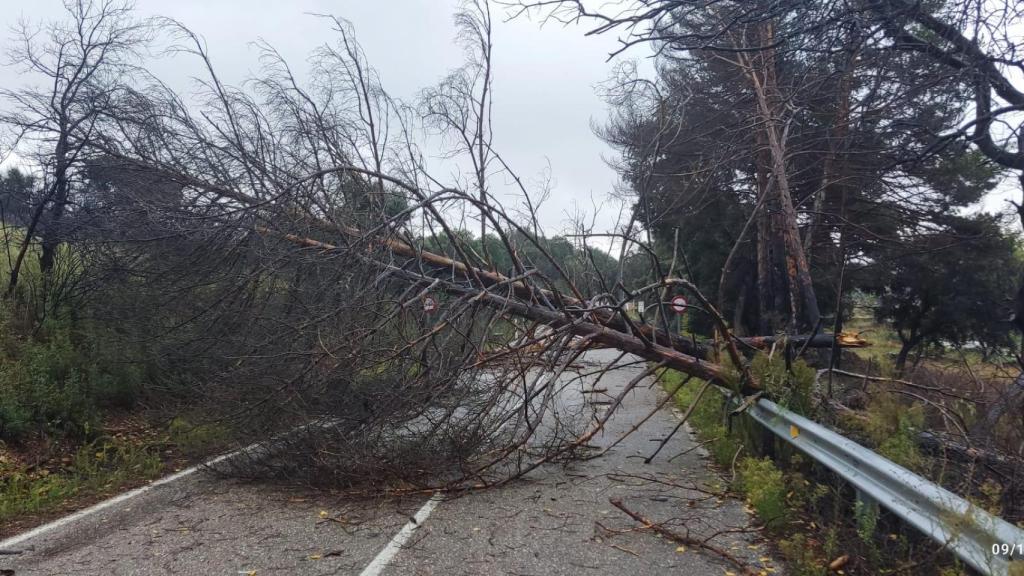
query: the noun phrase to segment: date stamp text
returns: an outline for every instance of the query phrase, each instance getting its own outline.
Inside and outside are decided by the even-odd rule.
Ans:
[[[997,543],[992,545],[992,554],[996,556],[1006,556],[1019,557],[1024,556],[1024,542],[1014,544],[1008,543]]]

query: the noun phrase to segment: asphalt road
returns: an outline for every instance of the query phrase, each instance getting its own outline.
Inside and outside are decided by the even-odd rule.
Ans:
[[[575,574],[648,576],[669,574],[721,576],[737,569],[708,553],[675,544],[641,527],[609,503],[619,498],[628,508],[679,533],[707,537],[726,530],[709,541],[767,574],[782,574],[740,501],[706,495],[698,489],[718,490],[723,480],[707,467],[704,455],[687,432],[681,430],[650,465],[642,461],[678,422],[678,414],[666,407],[602,458],[548,466],[506,487],[428,503],[424,499],[352,501],[321,492],[313,493],[194,474],[10,546],[25,552],[0,558],[0,569],[14,570],[14,575],[212,575],[216,574],[289,575],[359,574],[364,576],[493,574],[542,575]],[[655,407],[664,393],[646,382],[632,391],[594,445],[607,446]],[[638,366],[619,369],[600,380],[599,388],[612,395],[638,374]],[[618,354],[611,351],[588,351],[583,362],[591,367],[611,361]],[[591,394],[596,408],[601,410],[601,394]]]

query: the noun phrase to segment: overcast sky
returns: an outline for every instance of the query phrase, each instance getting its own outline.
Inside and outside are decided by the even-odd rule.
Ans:
[[[570,220],[581,213],[593,220],[595,231],[609,230],[619,217],[620,205],[608,197],[618,178],[602,159],[615,154],[592,133],[591,122],[603,123],[608,110],[594,89],[609,76],[613,65],[606,57],[617,46],[613,35],[585,37],[585,28],[540,23],[523,19],[506,22],[501,10],[495,7],[495,87],[494,99],[495,147],[527,181],[540,182],[549,165],[553,192],[540,214],[541,223],[549,234],[567,230]],[[316,46],[336,39],[326,22],[308,13],[334,14],[351,21],[368,58],[391,95],[410,102],[421,89],[435,84],[447,71],[462,64],[463,52],[454,41],[453,15],[460,0],[175,0],[136,0],[139,16],[162,15],[177,19],[205,38],[215,65],[224,80],[238,84],[257,71],[259,51],[250,43],[261,38],[274,45],[298,72],[303,69],[306,57]],[[0,15],[0,41],[5,49],[11,39],[10,27],[21,17],[37,22],[63,15],[61,0],[3,0]],[[189,89],[188,77],[196,72],[194,59],[177,58],[154,62],[153,70],[178,90]],[[1007,198],[1018,198],[1019,189],[1014,181],[1005,183],[983,203],[986,210],[1006,210]],[[0,84],[10,86],[22,83],[15,69],[0,66]],[[647,53],[641,46],[627,55],[642,60]]]
[[[541,224],[550,232],[562,231],[578,210],[594,216],[594,204],[605,202],[616,181],[616,174],[601,159],[614,153],[591,132],[591,121],[604,122],[606,104],[595,94],[595,85],[608,78],[612,65],[605,60],[616,44],[614,36],[584,37],[585,28],[541,24],[523,19],[507,22],[495,8],[494,146],[524,178],[538,181],[549,165],[554,190],[541,215]],[[371,64],[377,68],[384,86],[392,96],[411,102],[419,90],[436,83],[447,71],[462,64],[463,52],[454,42],[453,15],[459,0],[175,0],[136,0],[139,16],[160,15],[176,18],[206,39],[217,71],[228,83],[239,83],[258,69],[257,50],[250,43],[260,37],[275,46],[297,71],[303,68],[306,56],[317,46],[335,39],[326,22],[307,13],[333,14],[350,20]],[[61,0],[4,1],[0,16],[5,48],[11,40],[10,28],[21,16],[35,22],[63,15]],[[173,59],[154,63],[153,70],[178,90],[185,88],[195,60]],[[598,214],[597,229],[609,229],[618,216],[618,205],[604,205]],[[0,67],[0,83],[8,87],[20,83],[16,70]]]

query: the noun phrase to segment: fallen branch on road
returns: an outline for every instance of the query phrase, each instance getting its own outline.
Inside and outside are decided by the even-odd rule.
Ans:
[[[754,576],[758,574],[746,564],[722,548],[709,544],[707,541],[680,534],[667,528],[660,524],[651,521],[636,512],[629,509],[618,499],[609,499],[610,503],[647,529],[659,534],[667,539],[677,543],[708,551],[727,561],[748,576]]]

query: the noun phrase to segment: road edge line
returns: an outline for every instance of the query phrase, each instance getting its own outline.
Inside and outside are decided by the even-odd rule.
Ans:
[[[92,514],[99,512],[131,499],[160,486],[168,484],[194,474],[202,469],[216,464],[247,451],[252,447],[248,447],[230,453],[221,455],[208,461],[179,471],[173,474],[155,480],[147,484],[112,497],[90,506],[36,527],[28,531],[13,536],[0,542],[0,550],[8,550],[22,543],[74,522]]]
[[[68,515],[36,527],[26,532],[18,534],[0,542],[0,550],[8,550],[21,543],[76,521],[87,516],[121,503],[160,486],[171,483],[227,460],[245,454],[252,454],[258,449],[268,450],[273,447],[275,442],[313,426],[330,426],[336,423],[336,418],[325,421],[316,421],[297,427],[290,431],[250,445],[232,452],[218,456],[212,459],[158,479],[138,488],[133,489]]]
[[[406,523],[403,527],[362,571],[358,576],[379,576],[390,563],[415,532],[430,515],[443,498],[439,493],[427,500],[410,521]]]

